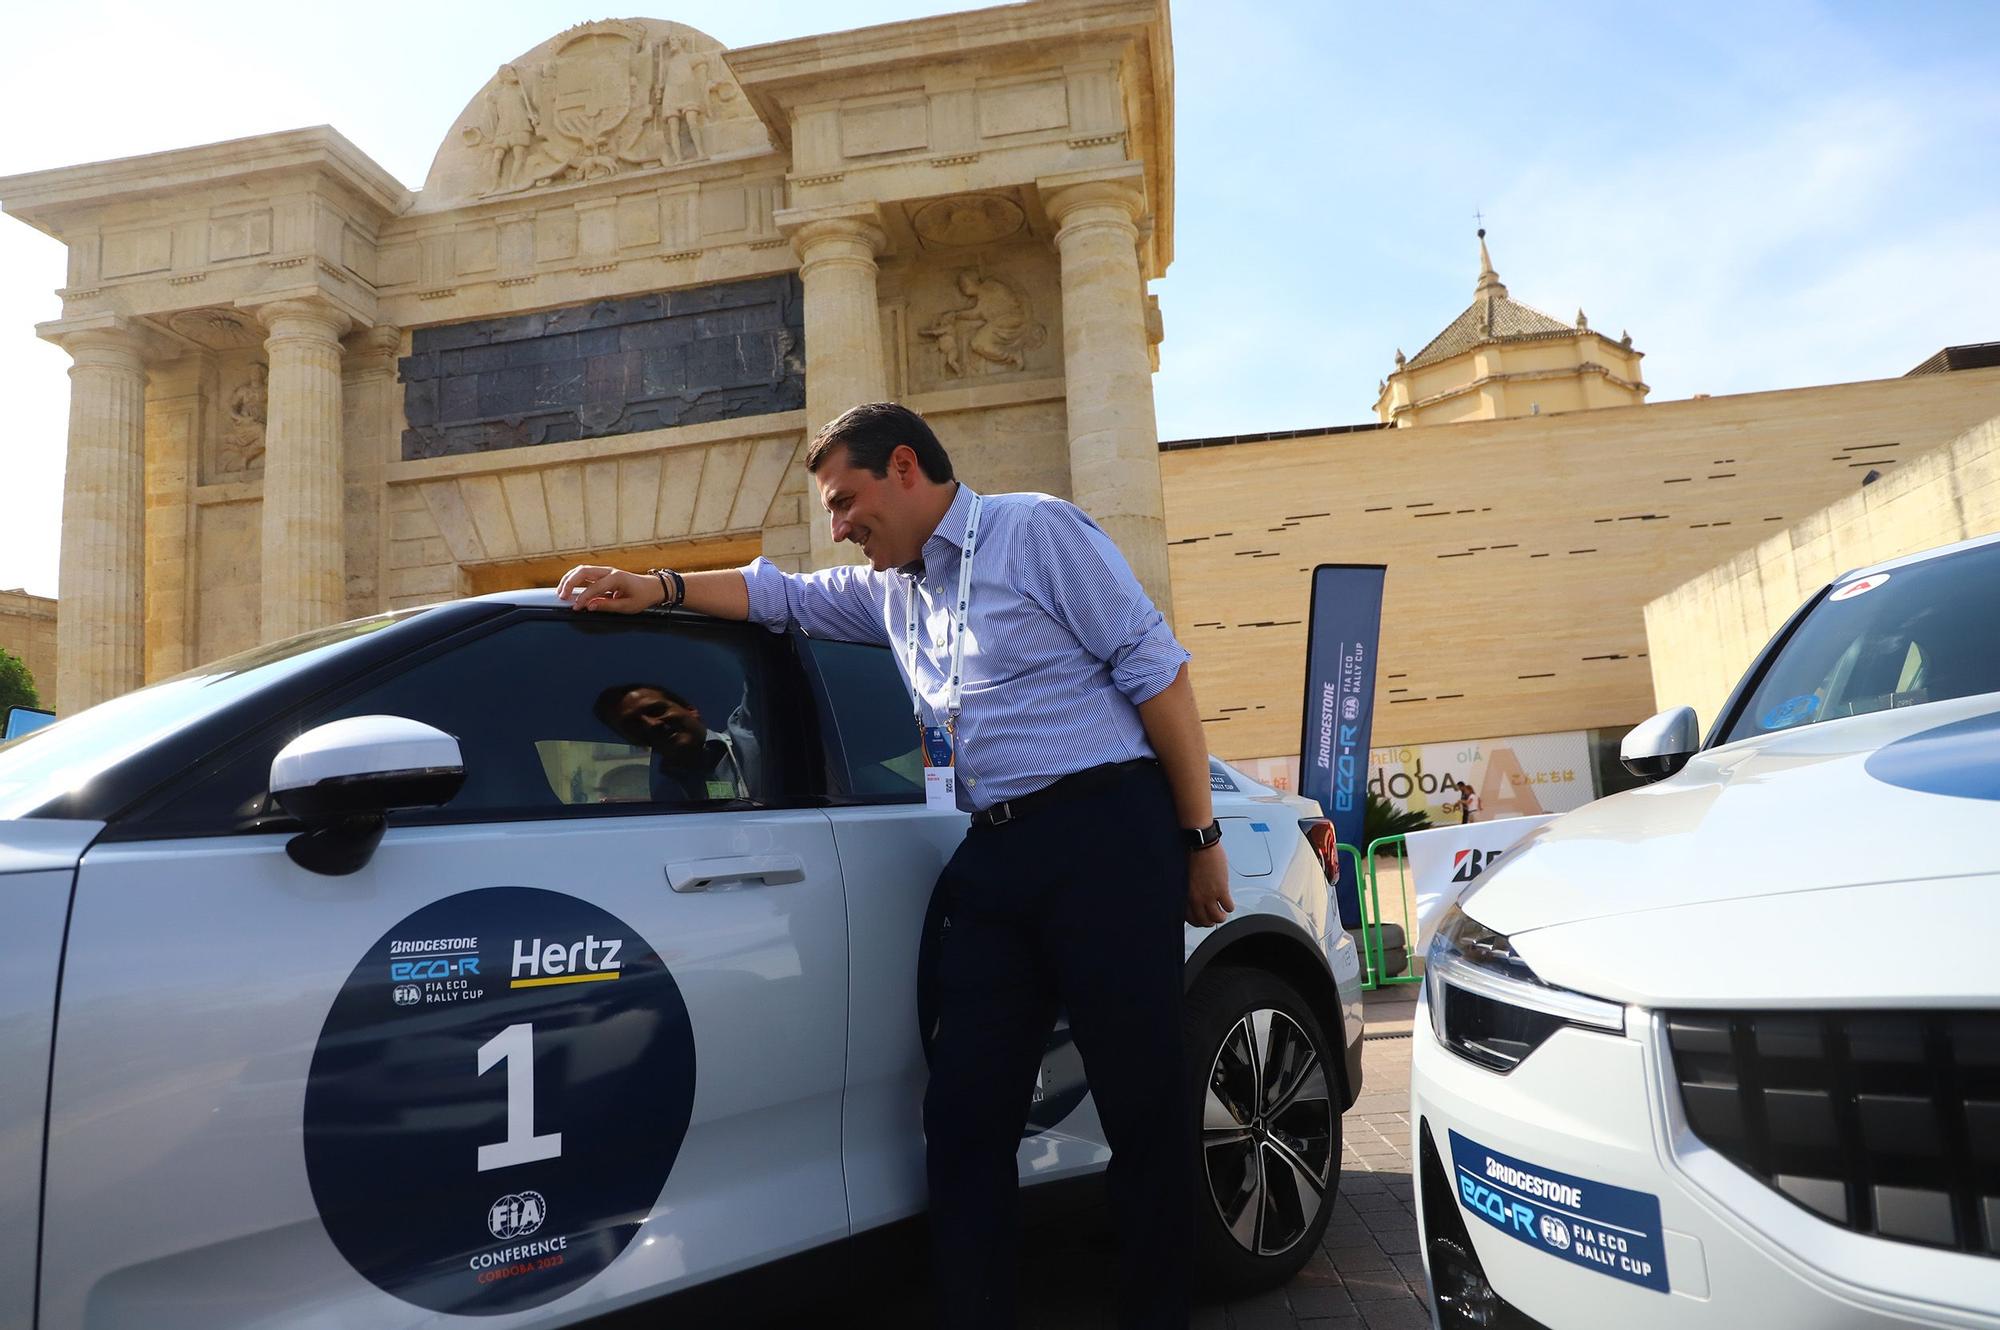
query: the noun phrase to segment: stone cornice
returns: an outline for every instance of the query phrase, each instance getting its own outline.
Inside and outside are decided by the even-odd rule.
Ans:
[[[783,105],[780,89],[849,74],[984,52],[1030,42],[1077,38],[1159,23],[1164,31],[1167,20],[1165,0],[1034,0],[1024,3],[946,14],[728,50],[729,68],[761,111]],[[782,117],[765,117],[774,135],[788,135],[789,127]]]
[[[0,179],[0,209],[61,240],[69,218],[78,213],[132,200],[199,192],[287,172],[310,171],[334,180],[385,218],[408,209],[413,196],[391,175],[331,127],[319,126],[176,150],[21,174]]]
[[[1650,387],[1641,381],[1629,380],[1611,372],[1607,367],[1593,362],[1582,362],[1575,365],[1536,370],[1500,372],[1488,375],[1460,384],[1409,403],[1392,407],[1392,413],[1397,416],[1476,392],[1482,387],[1497,383],[1551,381],[1592,376],[1600,377],[1615,386],[1644,395],[1650,392]]]
[[[1139,47],[1142,108],[1130,131],[1127,154],[1144,162],[1155,227],[1148,239],[1154,275],[1163,274],[1173,258],[1173,196],[1174,104],[1171,25],[1165,0],[1032,0],[1026,2],[734,49],[726,53],[731,70],[777,144],[790,150],[794,109],[828,94],[828,84],[856,76],[927,64],[944,65],[1020,49],[1099,38],[1124,38]]]

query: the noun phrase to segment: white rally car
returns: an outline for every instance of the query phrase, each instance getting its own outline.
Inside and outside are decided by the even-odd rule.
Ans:
[[[926,810],[908,700],[888,652],[679,615],[584,616],[532,591],[361,620],[255,650],[77,714],[0,751],[0,1327],[416,1327],[450,1316],[492,1316],[507,1327],[564,1325],[685,1290],[711,1294],[731,1276],[912,1217],[924,1208],[922,959],[934,878],[964,833],[964,816]],[[1329,902],[1328,831],[1311,804],[1258,786],[1218,763],[1212,774],[1238,911],[1224,927],[1186,932],[1191,1101],[1204,1112],[1201,1224],[1206,1273],[1238,1287],[1287,1278],[1317,1246],[1338,1184],[1340,1115],[1360,1091],[1357,957]],[[1089,1175],[1109,1158],[1072,1043],[1057,1023],[1018,1160],[1024,1184]]]
[[[1494,866],[1440,923],[1427,959],[1428,1016],[1415,1029],[1412,1108],[1423,1246],[1440,1327],[2000,1327],[2000,663],[2000,538],[1987,538],[1850,573],[1816,594],[1763,650],[1703,744],[1689,709],[1662,713],[1625,740],[1626,765],[1659,781],[1552,820]]]

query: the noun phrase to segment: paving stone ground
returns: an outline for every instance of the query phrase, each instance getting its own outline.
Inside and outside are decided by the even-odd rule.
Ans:
[[[1409,1025],[1416,1008],[1413,985],[1368,995],[1368,1039],[1364,1046],[1363,1094],[1343,1118],[1342,1183],[1321,1247],[1288,1285],[1247,1299],[1197,1304],[1192,1319],[1193,1330],[1428,1330],[1431,1325],[1413,1207],[1409,1120]],[[1030,1218],[1023,1235],[1020,1330],[1113,1330],[1117,1323],[1109,1286],[1113,1239],[1101,1212]],[[914,1330],[931,1325],[929,1280],[920,1260],[905,1256],[858,1273],[854,1286],[868,1291],[828,1299],[771,1326],[859,1325]]]

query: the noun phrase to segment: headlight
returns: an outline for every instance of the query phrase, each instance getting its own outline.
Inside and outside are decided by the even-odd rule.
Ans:
[[[1472,1062],[1503,1074],[1512,1070],[1557,1030],[1566,1024],[1623,1033],[1624,1008],[1554,986],[1540,979],[1514,949],[1507,937],[1482,926],[1454,905],[1440,923],[1426,957],[1425,988],[1434,1032],[1441,1043]]]

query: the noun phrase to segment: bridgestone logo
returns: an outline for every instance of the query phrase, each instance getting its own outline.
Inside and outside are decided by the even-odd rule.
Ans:
[[[407,941],[393,941],[390,946],[390,955],[419,954],[441,952],[477,952],[479,941],[475,938],[451,938]]]
[[[1582,1204],[1580,1188],[1556,1183],[1548,1179],[1521,1171],[1488,1158],[1486,1162],[1486,1176],[1525,1194],[1538,1197],[1572,1209],[1581,1209]]]

